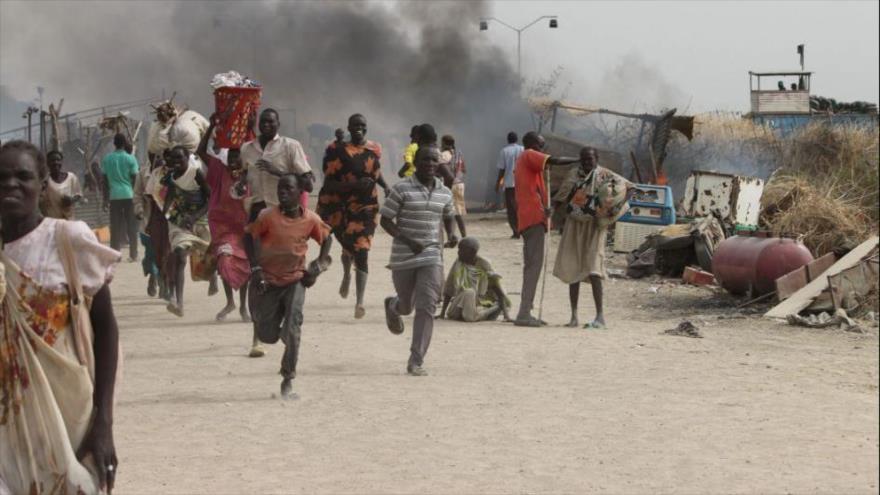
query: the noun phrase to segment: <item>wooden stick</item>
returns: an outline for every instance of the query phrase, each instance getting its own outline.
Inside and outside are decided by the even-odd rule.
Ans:
[[[542,321],[544,299],[545,293],[550,246],[550,240],[551,230],[549,227],[546,229],[545,238],[543,266],[542,282],[540,299],[538,320]],[[546,195],[546,207],[549,212],[550,209],[551,202],[550,195],[550,171],[549,166],[545,165],[544,175]]]
[[[736,305],[736,309],[741,309],[746,307],[752,304],[768,299],[772,296],[774,296],[778,293],[775,291],[772,292],[768,293],[750,300],[737,306]]]
[[[657,184],[658,180],[658,169],[655,155],[654,154],[653,143],[649,143],[649,153],[652,166],[653,184]]]
[[[643,183],[643,181],[639,166],[634,151],[630,150],[630,155],[636,176],[637,179],[639,183]]]
[[[133,149],[132,154],[136,154],[137,150],[137,139],[138,135],[143,123],[143,121],[138,121],[137,125],[133,134],[132,134],[130,139],[132,144]]]

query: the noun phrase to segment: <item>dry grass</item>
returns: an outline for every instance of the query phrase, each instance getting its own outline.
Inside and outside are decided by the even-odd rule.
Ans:
[[[835,198],[831,190],[818,187],[806,178],[789,176],[776,176],[766,185],[762,202],[761,224],[775,235],[779,236],[800,238],[815,256],[820,256],[837,248],[854,244],[863,241],[870,235],[872,222],[864,210],[857,204]]]
[[[880,211],[878,204],[878,141],[880,137],[876,130],[848,127],[831,128],[817,125],[809,127],[779,142],[778,154],[781,165],[767,183],[762,201],[761,225],[777,235],[801,237],[809,249],[818,256],[838,248],[857,244],[876,232]]]

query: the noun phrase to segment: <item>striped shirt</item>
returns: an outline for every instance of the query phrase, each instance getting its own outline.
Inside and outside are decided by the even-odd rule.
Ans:
[[[439,178],[435,178],[434,187],[430,189],[420,183],[414,175],[400,181],[392,187],[380,211],[381,216],[396,221],[401,234],[409,238],[420,242],[425,247],[421,253],[416,254],[405,244],[397,239],[393,241],[390,261],[388,268],[395,270],[411,269],[425,266],[442,265],[442,247],[440,239],[441,219],[453,217],[453,202],[451,190],[445,186]]]

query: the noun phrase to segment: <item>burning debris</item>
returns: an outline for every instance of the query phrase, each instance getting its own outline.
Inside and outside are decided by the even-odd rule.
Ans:
[[[677,327],[663,331],[661,334],[665,335],[678,336],[693,338],[703,338],[703,336],[695,325],[689,321],[682,321]]]

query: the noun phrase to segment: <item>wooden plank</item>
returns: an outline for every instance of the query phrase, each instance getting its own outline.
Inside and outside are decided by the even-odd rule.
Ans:
[[[790,297],[809,283],[807,269],[805,266],[797,269],[779,278],[775,281],[776,291],[779,301],[784,301]]]
[[[806,268],[807,282],[814,280],[831,267],[836,261],[836,257],[834,253],[827,253],[827,254],[809,263]]]
[[[874,236],[858,246],[834,264],[824,273],[787,299],[768,311],[764,316],[768,318],[784,318],[791,314],[797,314],[811,303],[828,285],[828,277],[836,274],[859,263],[863,257],[869,254],[878,244],[878,237]]]
[[[828,253],[805,266],[797,269],[777,279],[775,283],[779,302],[789,298],[799,290],[807,285],[811,281],[817,278],[835,263],[837,257],[832,253]]]

